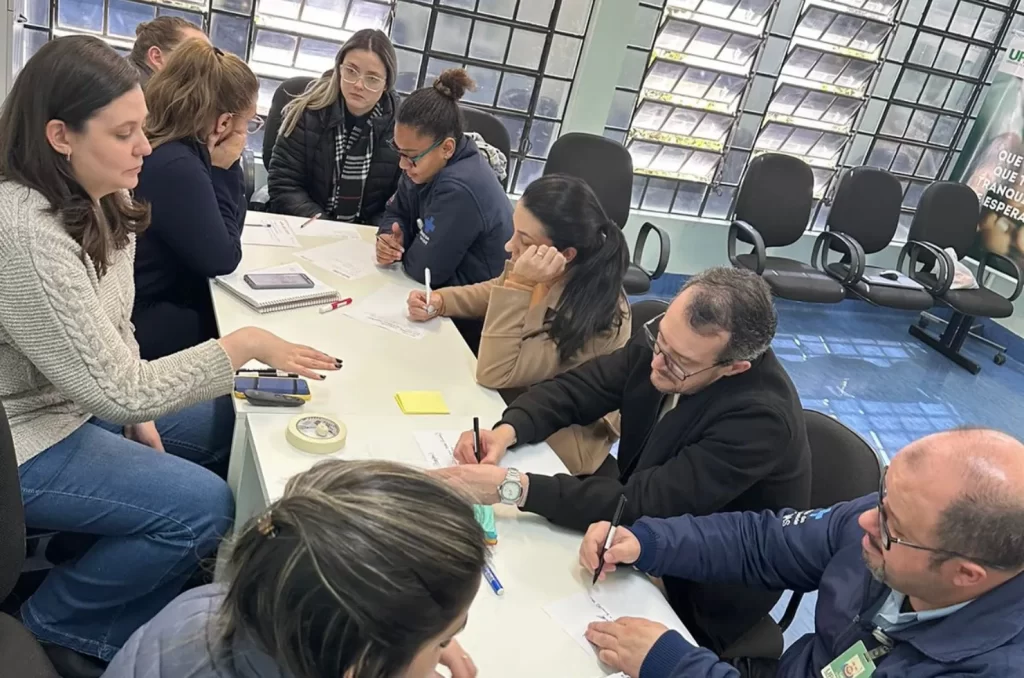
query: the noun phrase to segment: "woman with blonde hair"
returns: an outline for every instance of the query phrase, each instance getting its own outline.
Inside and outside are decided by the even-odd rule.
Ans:
[[[241,236],[247,204],[240,158],[249,133],[258,130],[262,122],[256,115],[258,79],[241,59],[203,42],[194,40],[181,45],[145,88],[149,112],[145,130],[153,149],[140,174],[136,197],[152,205],[152,225],[138,241],[135,272],[137,294],[133,318],[143,358],[157,359],[217,336],[207,279],[234,271],[242,257]]]
[[[398,155],[390,146],[398,100],[394,89],[397,71],[397,55],[387,35],[377,29],[363,29],[355,33],[340,49],[336,57],[335,66],[284,107],[282,125],[269,165],[270,211],[307,217],[318,215],[341,221],[375,224],[396,188],[400,174]]]
[[[390,462],[329,460],[289,480],[282,498],[241,530],[228,563],[226,582],[197,588],[178,597],[131,638],[110,665],[103,678],[365,678],[438,678],[437,664],[446,665],[453,678],[473,678],[477,672],[472,661],[453,638],[465,627],[469,606],[478,592],[486,554],[484,535],[469,504],[445,484],[411,467]]]

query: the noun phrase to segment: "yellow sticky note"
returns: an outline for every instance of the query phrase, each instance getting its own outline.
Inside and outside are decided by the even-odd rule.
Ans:
[[[397,393],[394,398],[404,414],[449,414],[449,411],[441,393],[436,391],[408,391]]]

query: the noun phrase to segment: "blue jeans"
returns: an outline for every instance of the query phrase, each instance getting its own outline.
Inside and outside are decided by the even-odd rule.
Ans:
[[[230,450],[234,416],[229,396],[194,406],[156,421],[166,454],[122,437],[122,427],[94,419],[57,444],[19,466],[27,527],[98,535],[99,539],[79,558],[54,568],[21,609],[22,621],[39,639],[109,661],[134,631],[148,621],[179,593],[201,559],[211,555],[231,526],[234,511],[232,495],[225,481],[203,466],[223,466]]]

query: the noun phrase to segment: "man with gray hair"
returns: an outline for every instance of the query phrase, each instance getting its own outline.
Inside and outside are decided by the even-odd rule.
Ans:
[[[556,524],[583,531],[592,523],[611,519],[621,496],[625,496],[624,525],[641,518],[806,506],[810,492],[810,456],[800,401],[795,388],[769,346],[776,330],[776,316],[768,285],[755,273],[731,268],[712,268],[691,278],[663,315],[653,318],[627,346],[532,387],[511,404],[493,430],[481,431],[482,464],[475,459],[472,431],[463,435],[455,451],[461,466],[439,472],[472,492],[479,503],[508,503],[543,516]],[[702,645],[721,653],[767,614],[779,595],[730,585],[704,584],[666,576],[664,583],[673,608]],[[508,466],[515,466],[515,444],[533,444],[572,424],[588,424],[615,410],[621,411],[621,437],[617,460],[610,456],[591,477],[527,475],[495,465],[509,451]]]

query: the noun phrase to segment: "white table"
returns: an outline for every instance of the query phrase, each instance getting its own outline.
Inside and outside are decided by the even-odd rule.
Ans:
[[[450,320],[435,320],[424,338],[412,339],[361,323],[339,311],[321,315],[313,308],[259,315],[214,285],[212,294],[219,328],[223,334],[247,325],[257,325],[293,341],[305,343],[344,360],[344,368],[321,382],[310,382],[312,399],[302,412],[331,414],[343,420],[349,431],[345,447],[333,456],[348,459],[374,458],[427,466],[413,436],[414,432],[469,429],[473,415],[487,425],[498,419],[505,406],[498,394],[475,383],[475,359]],[[499,599],[484,582],[471,610],[469,623],[459,640],[474,658],[482,678],[557,676],[567,678],[595,678],[608,673],[591,654],[587,653],[546,614],[544,606],[582,591],[589,586],[576,561],[581,535],[556,528],[543,518],[499,505],[496,509],[499,542],[494,551],[494,567],[507,592]],[[236,496],[236,520],[239,525],[281,496],[287,479],[325,458],[299,451],[285,441],[285,427],[296,411],[253,407],[236,399],[237,420],[228,479]],[[419,286],[398,271],[378,269],[363,279],[348,281],[304,261],[305,269],[346,296],[361,297],[390,282],[412,289]],[[441,390],[452,414],[444,416],[402,416],[393,394],[406,390]],[[642,585],[634,615],[678,622],[658,588],[637,573],[623,570],[615,576],[636,578]],[[566,471],[546,443],[507,455],[507,462],[524,471],[552,474]],[[239,270],[243,272],[295,261],[296,248],[246,246]],[[299,237],[303,248],[329,243],[330,238]],[[372,241],[376,229],[362,228],[362,238]],[[269,215],[251,212],[248,219],[261,220]],[[304,220],[283,216],[296,226]]]

